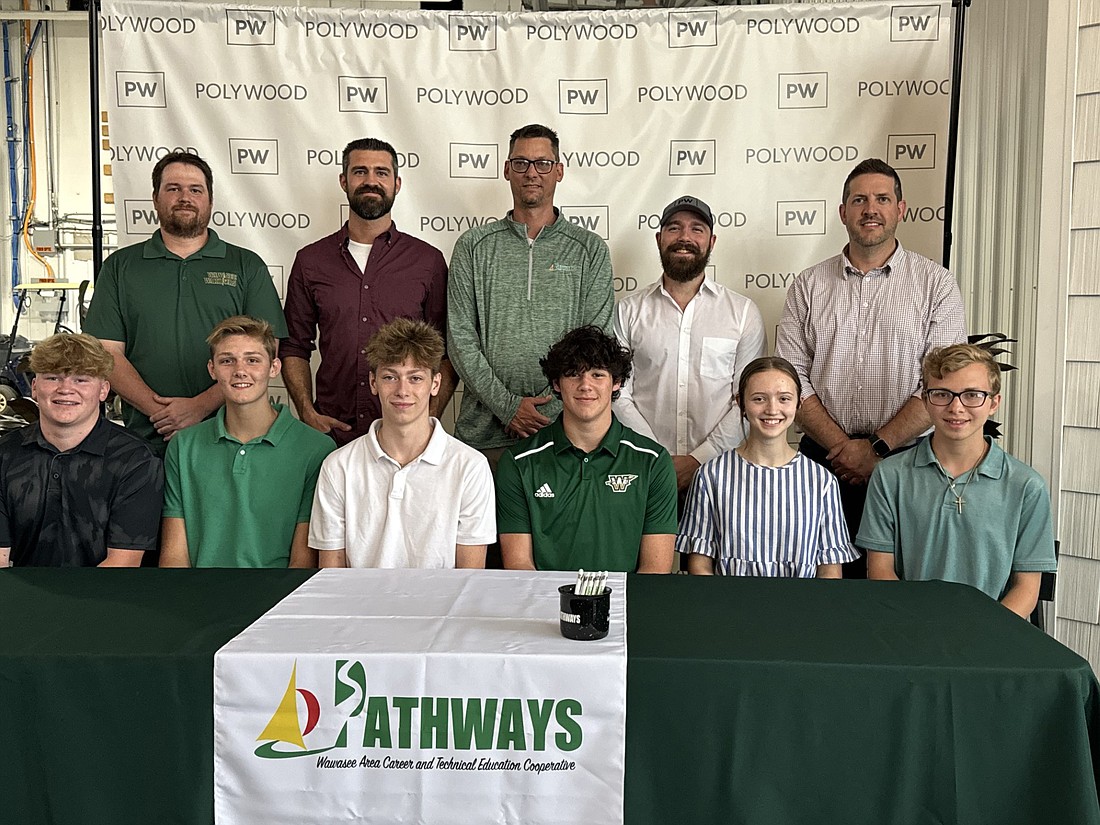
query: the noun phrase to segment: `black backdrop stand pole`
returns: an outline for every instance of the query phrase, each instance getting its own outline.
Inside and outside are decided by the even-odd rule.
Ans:
[[[102,208],[101,153],[99,52],[99,0],[89,0],[88,5],[89,35],[89,65],[91,134],[91,170],[92,224],[91,228],[93,264],[93,281],[97,279],[103,262],[103,225]]]
[[[960,112],[961,84],[965,35],[965,24],[967,8],[971,5],[971,0],[953,0],[952,4],[955,9],[955,17],[948,140],[946,162],[942,262],[944,267],[950,269],[953,238],[953,224],[956,159]]]

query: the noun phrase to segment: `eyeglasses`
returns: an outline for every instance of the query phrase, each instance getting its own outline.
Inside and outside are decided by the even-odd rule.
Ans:
[[[539,159],[535,160],[519,157],[509,158],[507,162],[511,170],[519,174],[525,174],[532,164],[540,175],[545,175],[551,172],[558,161],[547,159]]]
[[[949,406],[955,398],[959,398],[964,407],[974,408],[982,406],[992,393],[984,391],[970,390],[959,392],[954,392],[944,389],[932,389],[925,392],[926,399],[933,405],[944,407]]]

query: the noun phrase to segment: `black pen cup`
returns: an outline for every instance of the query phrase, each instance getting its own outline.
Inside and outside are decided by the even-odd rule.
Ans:
[[[608,635],[611,587],[604,587],[602,593],[591,595],[575,595],[575,585],[569,584],[558,588],[560,596],[560,630],[563,636],[569,639],[582,641],[602,639]]]

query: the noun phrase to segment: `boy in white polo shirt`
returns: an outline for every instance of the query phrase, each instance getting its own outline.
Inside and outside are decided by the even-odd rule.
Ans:
[[[496,539],[493,478],[485,457],[447,434],[438,420],[429,416],[429,399],[439,391],[444,344],[437,330],[423,322],[402,318],[383,326],[369,342],[366,355],[371,366],[370,385],[381,401],[382,417],[373,423],[368,433],[333,452],[324,462],[317,485],[309,531],[309,546],[318,550],[320,567],[437,568],[484,568],[486,545]]]

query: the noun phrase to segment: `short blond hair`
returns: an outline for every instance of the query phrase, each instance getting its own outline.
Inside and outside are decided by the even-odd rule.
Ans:
[[[972,344],[956,344],[934,349],[927,354],[923,362],[923,380],[926,389],[932,379],[941,379],[947,374],[951,374],[974,364],[980,364],[986,367],[992,394],[996,395],[1000,393],[1001,385],[1001,368],[988,351]]]
[[[89,334],[59,333],[44,340],[35,346],[29,357],[29,368],[36,374],[85,375],[107,380],[113,371],[115,363],[113,356],[103,347],[99,340]]]
[[[207,337],[206,341],[210,348],[211,358],[214,358],[216,346],[229,336],[239,335],[259,340],[269,357],[273,362],[277,352],[278,342],[274,334],[273,328],[269,322],[249,316],[238,315],[229,317],[220,322]]]

